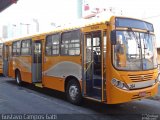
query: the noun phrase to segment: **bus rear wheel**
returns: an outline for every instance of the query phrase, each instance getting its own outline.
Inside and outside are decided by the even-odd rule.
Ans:
[[[69,81],[67,85],[66,94],[68,101],[72,103],[73,104],[80,105],[82,101],[82,96],[79,83],[75,80],[73,79]]]
[[[16,77],[15,75],[16,82],[20,87],[22,84],[21,75],[19,71],[16,71]]]

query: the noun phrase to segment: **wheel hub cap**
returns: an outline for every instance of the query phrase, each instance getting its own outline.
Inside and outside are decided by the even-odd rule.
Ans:
[[[71,86],[69,89],[69,94],[71,98],[71,99],[75,100],[77,95],[78,95],[78,90],[76,86]]]

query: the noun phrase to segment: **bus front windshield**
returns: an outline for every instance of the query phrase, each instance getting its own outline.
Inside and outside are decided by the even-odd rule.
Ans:
[[[157,67],[157,60],[156,62],[157,53],[155,45],[155,37],[154,35],[149,33],[149,32],[144,33],[140,32],[128,31],[116,31],[116,44],[112,46],[113,54],[113,63],[116,68],[116,69],[123,70],[147,70],[152,69]]]

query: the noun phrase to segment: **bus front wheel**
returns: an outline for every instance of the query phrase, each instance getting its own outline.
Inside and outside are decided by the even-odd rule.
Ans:
[[[16,75],[15,80],[16,78],[16,82],[18,85],[22,85],[21,76],[20,72],[18,71],[16,71]]]
[[[68,101],[72,103],[73,104],[80,105],[80,104],[82,101],[82,96],[79,83],[75,80],[73,79],[69,81],[67,85],[66,93]]]

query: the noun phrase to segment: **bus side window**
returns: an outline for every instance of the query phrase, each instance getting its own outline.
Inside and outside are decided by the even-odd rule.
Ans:
[[[61,49],[61,55],[67,55],[72,56],[81,54],[80,53],[80,31],[78,30],[73,30],[75,31],[71,31],[62,33]]]
[[[56,56],[54,55],[59,55],[59,43],[60,37],[59,32],[58,34],[48,35],[46,39],[46,44],[45,51],[46,55],[51,56],[52,55]]]

